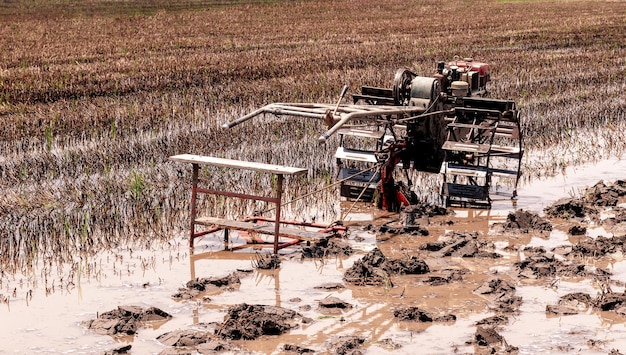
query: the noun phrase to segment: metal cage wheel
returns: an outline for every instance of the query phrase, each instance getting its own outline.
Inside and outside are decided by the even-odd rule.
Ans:
[[[394,104],[397,106],[408,106],[410,100],[411,90],[411,82],[416,76],[416,74],[405,68],[397,69],[394,79],[393,86],[393,92]]]

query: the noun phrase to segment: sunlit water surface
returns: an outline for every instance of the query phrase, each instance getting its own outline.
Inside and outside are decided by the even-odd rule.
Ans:
[[[375,236],[367,233],[353,233],[349,239],[358,252],[352,256],[321,261],[290,258],[287,251],[280,269],[271,271],[255,270],[252,266],[255,254],[250,248],[237,252],[224,251],[219,235],[197,241],[196,255],[191,260],[184,235],[173,236],[169,245],[154,245],[146,250],[119,249],[103,252],[87,261],[76,256],[78,275],[72,282],[62,277],[70,271],[57,268],[46,277],[35,267],[32,275],[2,276],[0,293],[10,301],[0,305],[0,354],[98,354],[131,342],[133,354],[157,353],[166,348],[155,339],[161,334],[205,322],[219,322],[223,320],[227,306],[240,303],[276,305],[298,310],[303,305],[312,305],[310,310],[300,312],[316,321],[279,337],[270,337],[252,342],[238,344],[250,351],[261,353],[280,353],[280,344],[293,343],[323,351],[325,343],[331,336],[353,334],[367,337],[367,353],[428,354],[445,354],[453,351],[474,352],[474,347],[465,343],[473,338],[474,322],[493,314],[487,310],[487,301],[471,293],[476,286],[470,277],[468,284],[428,289],[413,278],[400,277],[396,283],[405,288],[351,287],[338,291],[323,291],[314,287],[329,282],[341,282],[344,271],[376,244]],[[573,316],[546,317],[545,306],[557,302],[560,296],[572,292],[598,293],[598,287],[588,280],[572,281],[562,280],[556,288],[541,284],[519,284],[516,293],[523,298],[520,315],[514,316],[501,332],[510,344],[519,347],[521,354],[554,353],[606,354],[612,347],[626,352],[626,329],[622,320],[610,315],[590,311]],[[612,181],[626,178],[626,161],[614,159],[584,166],[572,167],[557,177],[539,180],[520,186],[516,205],[508,201],[496,202],[484,219],[500,218],[516,208],[540,212],[557,199],[576,194],[600,180]],[[120,305],[155,306],[173,315],[171,320],[157,328],[141,328],[133,339],[117,339],[95,334],[81,326],[82,321],[95,318],[98,313],[115,309]],[[238,269],[252,270],[241,278],[241,285],[233,290],[209,295],[211,302],[176,301],[170,297],[192,277],[224,276]],[[431,307],[456,313],[458,318],[454,323],[422,325],[393,321],[393,307],[403,304]],[[476,270],[476,281],[496,271],[507,272],[517,256],[504,250],[513,241],[491,236],[505,257],[495,265],[478,261],[454,260],[461,266]],[[340,316],[323,316],[316,307],[317,300],[334,295],[354,306]],[[547,237],[530,236],[520,243],[548,248],[569,243],[565,232],[556,230]],[[626,282],[626,263],[620,259],[607,266],[614,274],[613,280]],[[356,210],[348,220],[370,223],[373,215]],[[381,243],[382,250],[391,252],[400,248],[389,241]],[[447,260],[426,260],[432,268],[446,266]],[[587,339],[597,339],[602,346],[590,347]],[[244,243],[235,234],[230,246]],[[473,212],[459,211],[459,219],[466,217]]]

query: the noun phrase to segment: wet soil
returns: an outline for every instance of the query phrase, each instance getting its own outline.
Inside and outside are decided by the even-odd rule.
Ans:
[[[514,231],[524,233],[528,233],[532,231],[545,232],[550,232],[553,228],[549,221],[540,217],[537,213],[529,211],[520,210],[508,214],[507,220],[503,225],[503,230],[509,232]]]
[[[461,232],[449,231],[435,242],[428,242],[420,245],[420,249],[431,252],[435,255],[442,257],[473,257],[498,258],[502,256],[494,252],[496,246],[491,242],[479,240],[480,234],[476,232]]]
[[[248,252],[210,251],[200,258],[192,257],[191,264],[205,263],[191,268],[192,278],[182,283],[185,287],[163,289],[178,306],[158,309],[165,300],[153,297],[137,306],[121,306],[80,323],[89,333],[129,344],[112,343],[98,353],[142,353],[140,339],[155,339],[152,353],[169,354],[222,353],[292,353],[297,354],[421,353],[508,354],[545,353],[621,354],[626,351],[626,334],[621,335],[626,319],[626,266],[621,266],[626,235],[620,226],[626,222],[621,183],[594,185],[584,197],[559,200],[544,209],[545,217],[534,211],[518,209],[499,216],[481,217],[483,212],[469,211],[467,217],[458,217],[448,212],[431,215],[418,208],[409,225],[407,215],[383,213],[372,222],[351,225],[348,236],[288,250],[276,256],[257,248]],[[534,345],[531,324],[552,324],[549,330],[536,329],[543,334],[559,334],[559,341],[546,339]],[[181,314],[181,309],[193,311],[193,322]],[[593,324],[596,318],[602,322],[590,331],[585,324]],[[162,287],[143,282],[141,289]],[[607,191],[607,199],[599,191]]]
[[[394,311],[394,317],[395,317],[401,320],[412,320],[420,322],[450,322],[456,320],[456,315],[450,314],[436,315],[430,312],[421,309],[417,307],[410,307],[398,309]]]
[[[240,340],[238,339],[252,340],[264,335],[279,335],[296,326],[296,317],[303,323],[309,323],[313,320],[304,317],[292,310],[281,307],[261,305],[249,305],[245,304],[236,305],[229,308],[223,322],[215,332],[218,335],[225,339]]]
[[[344,273],[344,280],[349,283],[360,285],[381,285],[385,283],[391,284],[390,276],[401,274],[424,274],[430,271],[429,267],[424,261],[419,259],[415,256],[399,259],[387,258],[378,248],[374,248],[373,250],[357,261]]]
[[[102,313],[95,319],[86,321],[82,323],[83,326],[98,334],[114,336],[130,336],[135,335],[140,327],[152,322],[163,322],[169,320],[172,316],[160,309],[153,307],[145,309],[135,306],[120,306],[116,309]]]
[[[539,247],[538,249],[524,249],[524,251],[530,253],[525,260],[515,263],[514,266],[519,272],[518,277],[523,278],[546,278],[558,276],[561,277],[592,277],[596,279],[605,279],[610,276],[610,272],[606,270],[588,265],[582,264],[575,260],[571,261],[562,261],[553,253],[549,253]]]
[[[600,213],[608,207],[613,207],[617,206],[619,199],[626,196],[626,182],[622,180],[618,180],[613,183],[608,183],[601,181],[592,186],[585,189],[581,197],[571,198],[563,198],[557,201],[545,209],[545,213],[550,216],[565,219],[577,219],[588,218],[598,221],[600,218]]]
[[[240,278],[241,272],[235,272],[223,277],[218,277],[198,278],[188,281],[185,288],[180,288],[177,293],[173,294],[171,298],[178,300],[187,300],[201,298],[206,302],[210,301],[208,294],[215,292],[220,292],[224,290],[228,291],[232,291],[241,284]]]
[[[352,255],[354,251],[348,242],[340,239],[324,239],[311,246],[307,246],[302,248],[302,258],[320,258],[332,256],[336,255],[343,256],[347,256]]]

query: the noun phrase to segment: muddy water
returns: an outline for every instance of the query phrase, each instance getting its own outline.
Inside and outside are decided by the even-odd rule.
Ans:
[[[568,226],[559,226],[547,235],[496,235],[489,227],[494,223],[501,222],[509,211],[518,208],[540,212],[558,198],[567,196],[602,179],[611,180],[626,178],[626,161],[610,160],[593,165],[568,169],[562,176],[532,182],[519,188],[519,198],[515,206],[509,201],[496,202],[491,211],[459,209],[456,217],[440,217],[434,220],[428,237],[397,236],[380,238],[366,232],[357,232],[358,225],[383,222],[397,217],[389,214],[373,214],[366,208],[354,209],[349,223],[354,231],[348,238],[358,253],[348,257],[335,257],[323,260],[303,260],[285,250],[280,270],[256,270],[252,266],[256,251],[250,248],[235,252],[225,251],[219,235],[198,240],[195,255],[191,258],[183,236],[174,236],[168,245],[153,245],[143,250],[118,249],[104,252],[89,260],[77,254],[74,265],[36,265],[32,275],[1,275],[0,293],[10,301],[0,304],[0,354],[99,354],[130,342],[133,354],[157,353],[166,348],[154,339],[163,333],[209,322],[222,322],[227,306],[240,303],[276,305],[296,310],[315,321],[277,337],[263,337],[254,341],[242,341],[235,343],[247,351],[262,353],[280,353],[281,344],[296,344],[322,353],[329,352],[328,341],[339,335],[358,335],[367,339],[364,348],[367,353],[422,354],[479,353],[479,349],[468,343],[476,332],[475,322],[492,315],[489,300],[472,292],[484,281],[496,275],[514,281],[517,296],[524,298],[518,315],[512,315],[500,332],[509,344],[518,347],[521,354],[554,353],[605,354],[614,348],[626,353],[626,327],[623,319],[613,313],[589,310],[573,316],[546,316],[546,304],[554,304],[562,295],[573,292],[585,292],[595,296],[600,287],[590,279],[558,279],[523,281],[516,279],[511,265],[525,256],[509,248],[527,245],[551,247],[576,242],[564,232]],[[483,232],[483,238],[493,241],[501,259],[457,258],[434,258],[423,255],[433,274],[445,269],[468,269],[463,281],[440,286],[424,286],[424,275],[397,276],[392,278],[393,285],[375,286],[351,286],[335,291],[320,290],[315,287],[328,282],[341,282],[344,271],[376,245],[390,258],[417,254],[419,244],[432,240],[452,229]],[[149,328],[140,328],[136,337],[117,339],[87,331],[80,323],[120,305],[156,306],[173,315],[171,321]],[[238,269],[248,271],[237,288],[207,293],[211,301],[175,301],[170,297],[192,277],[224,276]],[[394,320],[393,309],[408,305],[420,307],[434,313],[453,313],[457,321],[441,323],[419,323]],[[613,291],[621,291],[626,280],[626,261],[617,255],[610,259],[584,261],[613,271]],[[332,314],[319,310],[318,301],[331,295],[353,305],[351,309]],[[243,245],[243,240],[236,237],[231,240],[230,246]],[[437,222],[450,219],[455,222],[452,226]],[[66,276],[73,272],[77,275],[72,281]],[[44,276],[43,269],[52,271]]]

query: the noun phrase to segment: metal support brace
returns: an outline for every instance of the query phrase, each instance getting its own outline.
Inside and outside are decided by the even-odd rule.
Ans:
[[[280,226],[281,206],[282,193],[283,185],[283,174],[277,174],[277,180],[276,213],[275,229],[274,246],[274,254],[277,254],[279,248],[278,246]]]
[[[274,255],[282,247],[279,245],[281,208],[283,188],[284,175],[297,175],[306,173],[306,169],[242,161],[195,155],[183,154],[170,157],[170,160],[182,162],[192,163],[193,168],[192,175],[192,187],[190,213],[190,236],[189,244],[190,248],[194,248],[194,239],[201,236],[218,231],[220,228],[215,227],[205,231],[197,232],[195,228],[197,221],[197,198],[198,194],[209,194],[246,199],[265,201],[276,205],[276,212],[274,232]],[[199,173],[199,164],[252,170],[262,172],[274,174],[277,178],[276,193],[275,197],[258,196],[249,194],[214,190],[198,187]],[[228,228],[224,228],[224,242],[228,244],[229,238]]]

